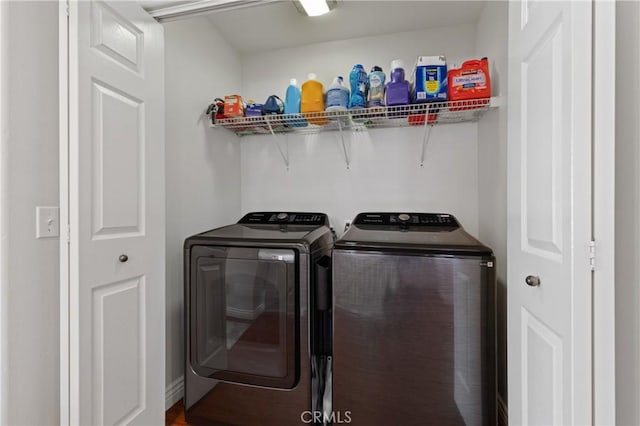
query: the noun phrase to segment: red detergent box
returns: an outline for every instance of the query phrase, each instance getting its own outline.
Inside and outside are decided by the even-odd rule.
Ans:
[[[487,57],[482,59],[465,61],[460,68],[448,70],[448,81],[449,101],[456,101],[476,99],[490,98],[491,91],[489,67]],[[462,107],[449,107],[452,111],[482,107],[483,105],[477,102],[471,102],[467,103],[462,103]]]
[[[224,102],[224,114],[226,118],[238,117],[242,117],[244,114],[244,106],[243,101],[241,96],[237,95],[226,95]]]

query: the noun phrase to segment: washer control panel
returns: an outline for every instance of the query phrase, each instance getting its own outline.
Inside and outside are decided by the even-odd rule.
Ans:
[[[254,212],[246,215],[237,223],[242,224],[286,224],[305,225],[320,226],[324,225],[329,226],[328,216],[324,213],[276,212]]]
[[[449,214],[431,213],[359,213],[353,222],[354,225],[362,225],[387,227],[396,225],[401,226],[421,227],[456,228],[460,226],[458,222],[454,216]]]

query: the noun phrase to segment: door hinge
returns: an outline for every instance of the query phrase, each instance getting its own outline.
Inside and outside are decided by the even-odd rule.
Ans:
[[[70,7],[69,2],[68,0],[65,2],[66,16],[69,17],[70,15]]]
[[[67,244],[70,244],[70,226],[68,223],[65,228],[65,236]]]
[[[590,269],[591,271],[595,271],[595,266],[596,248],[596,244],[594,240],[589,241],[589,259]]]

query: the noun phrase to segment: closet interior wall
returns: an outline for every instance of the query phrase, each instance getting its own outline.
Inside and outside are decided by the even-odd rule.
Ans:
[[[282,98],[291,77],[302,83],[310,72],[316,73],[326,88],[337,74],[347,79],[352,66],[360,62],[368,70],[374,65],[382,66],[388,77],[390,60],[402,58],[408,79],[417,55],[444,53],[450,66],[475,57],[488,56],[492,64],[494,95],[506,96],[507,2],[488,2],[477,23],[321,43],[305,46],[249,52],[235,52],[206,17],[164,23],[166,41],[167,219],[167,387],[177,395],[183,371],[182,296],[182,242],[191,234],[236,221],[244,213],[259,210],[323,211],[329,214],[332,225],[339,234],[358,212],[367,210],[448,212],[454,214],[468,231],[493,248],[498,258],[500,341],[500,350],[506,350],[506,286],[506,107],[491,111],[479,122],[444,125],[433,127],[426,149],[424,166],[420,166],[421,147],[425,126],[348,132],[325,132],[312,135],[266,135],[238,138],[226,129],[207,127],[202,115],[204,108],[216,98],[228,94],[239,94],[260,103],[274,93]],[[499,388],[502,398],[506,403],[506,359],[502,355],[499,360]],[[275,143],[288,153],[290,165],[287,169]],[[348,168],[340,137],[345,141],[349,162]]]
[[[183,243],[187,236],[237,221],[240,211],[240,145],[235,135],[225,131],[216,131],[208,127],[204,111],[214,96],[241,91],[240,58],[204,16],[164,23],[165,39],[165,95],[166,156],[165,161],[166,199],[166,376],[168,397],[167,404],[171,405],[181,397],[184,368],[183,303]]]
[[[640,292],[639,288],[640,264],[640,149],[638,145],[640,138],[640,101],[637,96],[640,86],[638,79],[640,72],[640,31],[637,24],[640,17],[640,4],[636,2],[618,1],[616,5],[616,72],[615,79],[616,101],[616,120],[615,229],[615,268],[616,318],[616,423],[622,425],[640,425],[640,326]]]

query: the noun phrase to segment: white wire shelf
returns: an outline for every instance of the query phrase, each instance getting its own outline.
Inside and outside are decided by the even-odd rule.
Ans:
[[[483,98],[470,100],[426,103],[387,107],[378,107],[340,111],[294,114],[286,114],[218,119],[213,127],[220,127],[228,129],[239,136],[288,133],[297,134],[311,134],[328,131],[361,131],[369,129],[433,125],[449,123],[472,122],[479,120],[481,116],[495,104],[495,98]]]

